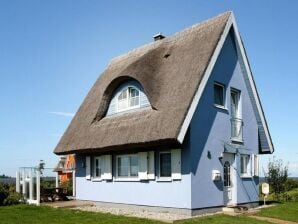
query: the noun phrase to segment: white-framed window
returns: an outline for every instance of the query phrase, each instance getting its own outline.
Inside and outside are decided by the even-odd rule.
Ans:
[[[180,180],[182,179],[181,170],[181,149],[173,149],[169,151],[160,151],[159,154],[159,158],[158,160],[159,166],[158,181],[165,181]]]
[[[258,155],[252,154],[252,161],[253,173],[252,171],[253,176],[259,176],[259,166]]]
[[[214,104],[215,106],[225,108],[225,87],[224,85],[217,82],[215,82],[214,85]]]
[[[102,173],[102,158],[100,157],[94,157],[93,172],[93,179],[101,179]]]
[[[162,178],[171,178],[172,174],[172,163],[171,152],[169,151],[165,151],[167,152],[160,152],[159,155],[159,177]]]
[[[251,177],[251,157],[250,155],[246,155],[242,154],[244,155],[240,155],[240,171],[241,177]]]
[[[117,97],[117,112],[125,111],[128,110],[138,108],[140,107],[140,91],[136,87],[130,86],[121,90]]]
[[[138,178],[138,173],[139,169],[138,164],[138,154],[129,154],[125,155],[117,155],[116,158],[116,177],[119,178]]]
[[[230,98],[231,108],[231,140],[234,141],[239,142],[243,142],[243,122],[242,117],[241,98],[241,91],[233,88],[231,88]]]

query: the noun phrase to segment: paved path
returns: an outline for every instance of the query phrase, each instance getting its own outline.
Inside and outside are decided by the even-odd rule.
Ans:
[[[251,215],[247,217],[249,217],[254,218],[258,220],[266,221],[277,224],[297,224],[297,222],[287,221],[274,218],[267,217],[263,217],[254,215]]]
[[[42,203],[42,205],[44,205],[56,208],[74,208],[88,206],[92,206],[93,204],[93,203],[86,201],[72,200],[70,201],[60,201],[56,202]]]

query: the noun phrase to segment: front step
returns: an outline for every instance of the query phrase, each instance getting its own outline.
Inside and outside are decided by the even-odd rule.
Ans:
[[[231,207],[223,207],[222,210],[224,213],[247,213],[249,209],[248,207],[244,206],[235,206]]]

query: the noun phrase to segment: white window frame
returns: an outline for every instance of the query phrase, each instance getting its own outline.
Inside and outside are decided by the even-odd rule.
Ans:
[[[137,153],[132,153],[134,154],[124,154],[116,155],[116,162],[115,160],[116,166],[115,165],[116,169],[116,179],[114,180],[119,181],[139,181],[139,174],[137,170],[137,176],[131,176],[130,173],[131,168],[131,164],[130,163],[129,165],[129,174],[126,178],[126,176],[119,176],[118,173],[118,158],[125,157],[129,157],[136,156],[137,158],[139,160],[138,155]],[[138,160],[138,169],[139,171],[139,162]],[[130,160],[129,158],[129,164],[130,162]]]
[[[225,85],[218,82],[214,82],[213,86],[213,99],[214,103],[213,101],[215,107],[222,109],[226,109],[224,110],[228,109],[226,107],[226,89]],[[223,91],[223,105],[216,104],[214,100],[215,100],[215,88],[214,88],[215,86],[219,86],[222,87]]]
[[[240,174],[241,178],[251,178],[252,176],[252,161],[251,163],[252,156],[248,154],[241,154],[240,157]],[[243,167],[242,160],[243,162],[242,158],[245,158],[246,172],[242,172],[242,165]]]
[[[140,89],[135,86],[129,85],[131,86],[127,86],[123,88],[122,88],[116,96],[116,113],[130,110],[140,108],[140,99],[141,101],[140,93],[141,93]],[[125,101],[127,106],[123,109],[119,109],[119,95],[125,90],[126,92],[126,96],[127,96]],[[129,89],[131,88],[135,89],[137,90],[139,95],[136,97],[130,97],[130,94]],[[132,106],[129,105],[131,99],[133,99],[134,98],[138,98],[138,105]]]
[[[92,181],[102,181],[103,171],[102,157],[101,156],[97,156],[93,158],[93,166]],[[98,160],[98,162],[100,170],[100,176],[96,176],[96,160]]]
[[[170,151],[161,151],[159,152],[158,161],[159,168],[158,171],[158,181],[172,181],[172,152]],[[170,154],[171,162],[171,175],[167,177],[162,177],[161,174],[161,159],[160,161],[161,154],[168,154],[168,153]]]

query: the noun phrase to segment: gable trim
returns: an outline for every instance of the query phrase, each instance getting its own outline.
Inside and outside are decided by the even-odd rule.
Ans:
[[[226,38],[229,32],[233,22],[232,20],[232,16],[230,15],[223,32],[214,51],[209,63],[204,74],[201,82],[196,92],[186,116],[179,132],[177,140],[182,144],[183,141],[190,123],[198,104],[207,83],[211,74],[217,59],[219,55],[224,44]]]
[[[272,154],[274,150],[272,140],[269,131],[267,123],[265,118],[263,109],[261,105],[259,97],[249,64],[248,60],[238,29],[233,13],[231,13],[227,22],[225,28],[217,45],[202,79],[202,80],[198,88],[185,118],[178,135],[177,140],[182,144],[188,128],[197,107],[200,99],[211,74],[218,57],[231,28],[233,28],[236,39],[235,41],[239,48],[241,57],[243,61],[247,74],[256,104],[258,112],[259,113],[262,125],[264,127],[266,138],[270,149],[262,149],[263,152],[269,151]]]

